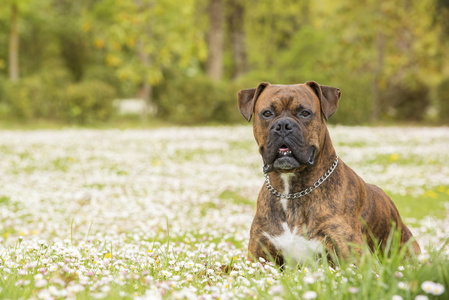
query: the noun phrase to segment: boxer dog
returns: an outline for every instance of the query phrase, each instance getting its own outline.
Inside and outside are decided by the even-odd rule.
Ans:
[[[254,259],[263,258],[267,260],[273,257],[280,266],[287,260],[300,264],[325,254],[332,262],[331,253],[346,260],[350,258],[352,253],[361,255],[361,246],[366,242],[373,252],[378,246],[383,249],[392,231],[392,226],[399,230],[401,246],[412,238],[412,233],[402,221],[397,209],[391,199],[377,186],[366,183],[338,157],[333,145],[325,122],[336,112],[341,93],[337,88],[320,85],[315,82],[309,81],[304,84],[286,85],[275,85],[265,82],[260,83],[257,88],[241,90],[238,94],[238,109],[249,123],[254,114],[253,133],[263,160],[266,183],[261,189],[258,197],[256,213],[251,226],[249,246],[249,256]],[[420,254],[420,248],[417,242],[412,240],[411,247],[416,254]]]

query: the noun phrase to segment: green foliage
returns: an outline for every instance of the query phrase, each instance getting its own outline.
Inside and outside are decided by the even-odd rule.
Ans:
[[[383,107],[390,107],[391,115],[399,120],[422,121],[424,117],[428,107],[430,105],[429,88],[423,84],[418,82],[412,85],[408,85],[404,83],[389,85],[383,93],[382,101]]]
[[[365,74],[350,74],[346,73],[343,77],[337,78],[336,82],[331,82],[327,84],[337,87],[341,90],[342,94],[337,112],[329,120],[330,123],[335,123],[352,125],[359,124],[365,124],[369,122],[372,109],[372,99],[370,78]]]
[[[172,121],[184,124],[191,124],[216,121],[226,122],[238,120],[239,115],[236,103],[236,94],[231,91],[231,86],[220,82],[216,82],[209,78],[203,75],[199,75],[191,77],[177,76],[166,84],[158,87],[157,94],[156,104],[158,108],[158,114],[162,117]]]
[[[60,99],[64,86],[69,83],[69,74],[63,69],[58,68],[47,71],[25,78],[16,84],[8,82],[3,83],[4,89],[2,98],[4,105],[8,107],[8,111],[13,115],[19,118],[25,119],[32,118],[46,118],[55,119],[60,118],[62,109]]]
[[[335,39],[329,38],[327,34],[323,31],[318,30],[309,25],[303,26],[297,31],[292,39],[290,47],[281,52],[282,54],[277,57],[275,64],[279,66],[278,77],[279,75],[284,83],[301,83],[312,80],[322,84],[326,83],[328,85],[335,84],[335,80],[332,75],[337,73],[338,64],[334,60],[332,50],[335,46]]]
[[[0,81],[1,91],[0,112],[6,116],[13,116],[22,119],[42,119],[40,118],[55,120],[68,121],[82,124],[89,123],[96,121],[106,121],[114,112],[112,101],[115,97],[115,92],[114,88],[103,82],[94,80],[77,83],[71,83],[71,77],[69,73],[63,69],[52,69],[51,72],[47,71],[25,78],[16,84],[5,81]]]
[[[200,20],[196,14],[197,1],[184,1],[181,10],[178,1],[173,0],[165,1],[128,1],[110,0],[106,1],[93,2],[91,12],[87,15],[91,18],[85,22],[90,27],[95,40],[96,47],[104,51],[104,63],[113,69],[122,82],[131,82],[135,84],[150,83],[154,86],[163,83],[163,74],[166,69],[179,69],[184,70],[193,67],[197,68],[198,61],[206,59],[205,42],[202,35]]]
[[[66,117],[70,120],[82,124],[91,123],[99,121],[106,121],[114,113],[113,101],[115,94],[114,88],[103,82],[93,80],[91,81],[85,81],[73,84],[67,87],[65,98],[65,109]]]
[[[449,78],[447,78],[439,85],[438,90],[438,97],[439,103],[438,101],[439,107],[439,116],[441,120],[445,122],[449,122]]]
[[[83,28],[82,22],[83,22],[82,12],[83,6],[82,2],[66,0],[57,0],[53,9],[57,12],[54,21],[55,28],[53,30],[55,37],[60,49],[60,56],[66,67],[70,72],[74,80],[78,81],[82,80],[86,67],[89,62],[87,26]]]
[[[248,52],[252,54],[249,57],[249,63],[257,69],[262,70],[269,68],[272,70],[284,71],[276,65],[280,52],[287,50],[295,40],[294,38],[298,30],[303,26],[308,24],[311,16],[310,11],[311,1],[298,1],[285,0],[281,1],[258,1],[256,6],[252,1],[246,2],[246,23],[247,41]]]
[[[9,113],[24,118],[57,118],[61,120],[85,122],[76,116],[80,112],[74,108],[71,114],[59,114],[62,103],[58,94],[74,82],[100,81],[115,88],[117,98],[141,97],[156,105],[161,117],[185,123],[203,122],[207,120],[226,122],[237,120],[240,116],[235,108],[236,93],[239,89],[252,87],[263,81],[286,84],[313,80],[319,83],[340,88],[343,95],[338,113],[329,121],[334,123],[359,124],[374,120],[375,112],[380,111],[380,117],[389,120],[421,121],[427,109],[440,109],[439,120],[447,123],[447,101],[430,101],[431,89],[439,84],[438,99],[446,99],[449,92],[445,89],[447,74],[447,22],[448,6],[446,0],[411,1],[394,0],[388,1],[369,0],[358,2],[346,0],[294,1],[290,0],[268,1],[228,1],[226,5],[228,15],[236,3],[243,9],[244,44],[239,46],[246,49],[248,73],[231,82],[234,60],[229,20],[225,21],[225,77],[221,83],[210,82],[203,76],[207,62],[208,0],[188,0],[180,7],[178,1],[125,0],[84,1],[54,0],[6,0],[4,11],[0,11],[0,27],[4,28],[0,39],[0,66],[0,95],[11,95],[0,98],[0,115]],[[8,71],[8,45],[12,3],[18,3],[20,47],[20,84],[11,90],[6,78]],[[170,86],[182,86],[189,96],[174,91],[159,92]],[[189,80],[196,87],[193,92],[188,87]],[[204,96],[207,89],[214,90],[213,95]],[[154,90],[153,100],[147,90]],[[58,74],[50,75],[55,66]],[[166,75],[178,73],[178,78]],[[196,100],[187,100],[193,95]],[[181,116],[184,111],[189,115]]]
[[[86,69],[83,77],[83,81],[100,81],[106,84],[115,88],[117,94],[116,96],[120,98],[126,98],[133,94],[137,90],[138,86],[131,81],[121,82],[117,76],[108,68],[104,66],[98,65],[94,65]]]

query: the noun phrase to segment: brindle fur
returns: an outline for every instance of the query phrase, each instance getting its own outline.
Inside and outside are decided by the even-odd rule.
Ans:
[[[373,235],[383,249],[390,234],[392,223],[401,231],[401,244],[405,244],[413,235],[402,221],[397,209],[391,199],[378,187],[365,182],[349,167],[340,159],[338,165],[334,172],[318,189],[304,197],[288,201],[287,210],[284,211],[279,198],[270,193],[264,185],[261,189],[258,197],[256,214],[250,230],[249,257],[275,258],[278,264],[283,265],[283,257],[264,234],[264,231],[274,237],[283,233],[282,223],[286,221],[292,231],[296,226],[299,232],[310,239],[317,239],[323,242],[328,253],[334,253],[347,260],[353,251],[361,255],[361,247],[351,247],[351,245],[362,245],[365,240],[373,251],[378,246],[372,238]],[[268,138],[273,123],[280,118],[287,118],[294,122],[304,143],[316,147],[315,160],[312,165],[302,164],[300,168],[291,171],[296,175],[291,177],[290,193],[295,193],[313,185],[331,166],[337,155],[331,141],[325,121],[336,111],[340,97],[340,90],[331,87],[321,86],[314,82],[307,82],[306,84],[290,85],[272,85],[268,83],[262,83],[255,89],[243,90],[239,92],[239,109],[248,122],[254,114],[254,135],[264,162],[267,163],[270,142]],[[280,175],[285,170],[275,170],[269,173],[271,184],[277,191],[284,192],[284,185]],[[310,118],[302,119],[295,115],[299,106],[308,108],[312,113]],[[272,120],[266,120],[261,115],[266,108],[274,109],[276,117]],[[417,242],[413,240],[412,245],[415,254],[421,253]]]

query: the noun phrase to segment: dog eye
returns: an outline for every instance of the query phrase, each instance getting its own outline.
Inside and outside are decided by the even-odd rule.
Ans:
[[[262,113],[263,117],[268,118],[272,116],[274,114],[269,110],[267,110]]]
[[[301,111],[299,115],[302,117],[306,118],[310,116],[311,114],[311,112],[306,110],[302,111]]]

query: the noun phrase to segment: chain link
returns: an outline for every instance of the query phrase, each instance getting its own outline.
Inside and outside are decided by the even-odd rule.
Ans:
[[[286,195],[282,194],[273,187],[270,182],[268,172],[267,174],[264,170],[264,174],[266,182],[267,189],[274,195],[281,198],[288,199],[295,199],[300,198],[309,194],[319,187],[333,172],[337,166],[338,164],[339,159],[338,155],[336,159],[333,163],[330,169],[327,170],[325,174],[321,177],[310,187],[297,193],[289,194]]]

